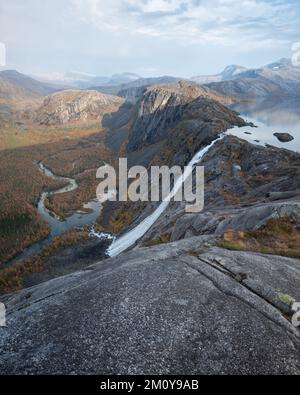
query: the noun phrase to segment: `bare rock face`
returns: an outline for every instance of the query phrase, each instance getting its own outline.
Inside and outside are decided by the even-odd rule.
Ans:
[[[45,98],[43,104],[37,111],[36,121],[43,125],[49,125],[64,124],[70,122],[82,122],[92,120],[100,120],[102,116],[106,113],[117,110],[124,100],[121,98],[115,96],[103,94],[96,91],[89,91],[70,90],[56,93]]]
[[[148,88],[136,105],[136,119],[134,120],[132,130],[129,138],[128,151],[134,151],[167,139],[179,145],[179,147],[174,147],[174,152],[179,152],[178,148],[182,149],[184,146],[188,147],[188,138],[191,145],[198,144],[195,149],[199,147],[205,137],[213,138],[219,133],[234,125],[244,126],[245,124],[242,119],[238,117],[236,113],[225,107],[224,104],[229,104],[233,102],[232,98],[217,95],[217,94],[193,83],[191,83],[181,81],[176,84],[172,84],[156,86]]]
[[[205,167],[205,206],[204,211],[198,214],[185,214],[185,202],[171,204],[163,215],[157,221],[142,241],[157,239],[160,234],[169,233],[172,240],[177,240],[195,235],[220,234],[228,230],[245,231],[253,229],[258,229],[271,219],[287,217],[298,221],[300,217],[299,205],[300,189],[300,155],[295,152],[270,146],[266,147],[256,146],[236,137],[228,135],[212,147],[200,164]]]
[[[235,208],[225,208],[213,211],[208,211],[197,214],[184,214],[177,219],[171,234],[171,240],[175,241],[196,235],[202,235],[221,236],[227,231],[242,232],[252,230],[262,229],[270,219],[287,219],[300,223],[300,197],[292,201],[276,202],[267,202],[254,205],[248,208],[243,208],[238,206]]]
[[[294,137],[288,133],[274,133],[274,136],[278,138],[277,139],[281,142],[289,142],[294,140]]]
[[[7,308],[7,326],[0,329],[0,373],[4,374],[300,374],[299,330],[290,323],[292,300],[300,300],[300,269],[298,260],[266,255],[228,251],[217,248],[205,248],[206,237],[202,236],[165,245],[139,249],[93,265],[82,271],[47,282],[27,290],[2,298]]]

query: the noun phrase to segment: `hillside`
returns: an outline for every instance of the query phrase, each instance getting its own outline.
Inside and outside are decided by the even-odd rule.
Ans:
[[[96,90],[105,93],[117,95],[126,98],[133,95],[136,90],[138,93],[141,89],[145,89],[148,87],[160,84],[168,84],[177,83],[180,79],[175,77],[169,76],[163,76],[161,77],[143,78],[139,78],[135,80],[129,82],[116,85],[106,85],[96,86],[92,88]]]
[[[53,73],[49,75],[38,75],[33,77],[40,81],[63,87],[66,89],[92,89],[93,86],[103,85],[107,87],[110,86],[124,84],[134,81],[141,77],[133,73],[126,72],[112,75],[107,77],[103,76],[99,76],[86,73],[78,72],[74,71],[70,71],[65,73]]]
[[[248,69],[244,67],[236,65],[230,65],[225,68],[221,73],[214,75],[210,75],[196,76],[191,78],[191,80],[196,82],[200,84],[205,84],[213,82],[217,82],[229,80],[239,77],[237,76]]]
[[[261,76],[258,76],[254,78],[245,77],[238,79],[224,81],[218,82],[214,82],[204,85],[209,89],[211,89],[223,95],[230,95],[237,98],[252,99],[263,97],[276,97],[280,98],[288,94],[279,84]]]
[[[53,93],[56,89],[52,86],[48,84],[36,81],[36,80],[18,72],[13,70],[8,70],[0,72],[0,100],[4,102],[13,102],[11,103],[19,102],[36,99],[40,99],[42,97]]]
[[[42,125],[55,125],[64,124],[70,122],[83,122],[91,120],[100,120],[105,113],[116,111],[123,102],[123,99],[115,96],[103,94],[95,91],[85,90],[87,91],[71,90],[59,92],[45,98],[42,105],[37,109],[36,116],[36,121]]]
[[[158,157],[163,157],[168,161],[182,163],[208,138],[232,125],[242,125],[243,121],[233,112],[227,109],[224,105],[234,103],[233,99],[219,95],[194,83],[181,81],[175,84],[158,85],[148,88],[133,106],[133,114],[129,121],[131,125],[128,138],[127,151],[132,152],[147,148],[158,143],[165,144],[154,154]],[[116,113],[114,117],[123,116]],[[110,125],[115,120],[111,118]]]

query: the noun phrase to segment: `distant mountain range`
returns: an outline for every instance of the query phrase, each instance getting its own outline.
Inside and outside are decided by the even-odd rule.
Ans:
[[[248,69],[245,67],[237,65],[232,65],[228,66],[219,74],[207,76],[199,76],[191,78],[192,81],[205,86],[221,95],[239,98],[252,98],[272,96],[280,97],[293,96],[300,96],[300,67],[294,67],[289,59],[282,58],[278,61],[256,69]],[[119,85],[106,85],[95,86],[92,88],[102,92],[121,96],[133,101],[149,86],[171,83],[175,83],[184,79],[170,76],[162,76],[164,77],[146,78],[141,78]]]
[[[50,84],[60,89],[87,89],[96,90],[103,93],[122,96],[126,97],[128,95],[135,95],[135,91],[140,89],[159,84],[175,83],[184,78],[180,78],[171,76],[164,76],[144,78],[134,73],[126,72],[112,75],[108,77],[92,75],[85,73],[71,71],[73,72],[60,73],[56,73],[48,75],[43,75],[31,76],[42,82]]]
[[[263,97],[272,95],[275,96],[300,96],[300,68],[292,65],[291,60],[283,58],[278,61],[256,69],[247,69],[243,67],[234,65],[228,67],[221,73],[214,76],[199,76],[192,79],[199,83],[201,81],[208,87],[223,95],[227,95],[236,97],[247,98]]]
[[[117,85],[96,86],[91,88],[108,94],[118,95],[125,98],[133,101],[147,88],[151,86],[165,84],[169,84],[176,83],[183,79],[170,76],[162,76],[160,77],[142,78],[129,82]]]
[[[236,65],[230,65],[225,68],[221,73],[215,75],[211,75],[205,76],[207,75],[201,76],[197,76],[190,78],[194,81],[200,84],[204,84],[213,82],[217,82],[229,80],[233,79],[248,69],[244,67]]]
[[[114,74],[108,77],[98,76],[80,72],[68,72],[66,73],[56,73],[48,75],[38,75],[33,77],[43,82],[49,83],[54,85],[58,85],[64,87],[84,89],[88,89],[94,86],[102,85],[107,86],[111,86],[123,84],[131,82],[141,78],[139,75],[132,73],[126,72],[118,74]]]
[[[53,86],[36,80],[32,78],[18,72],[14,70],[6,70],[0,72],[0,99],[7,101],[15,102],[19,102],[29,100],[33,100],[50,94],[58,90]]]
[[[104,77],[76,72],[70,72],[63,74],[55,74],[47,77],[41,76],[37,79],[20,73],[14,70],[0,71],[0,98],[2,102],[20,103],[27,100],[35,100],[61,90],[72,89],[91,89],[103,93],[120,96],[130,101],[134,102],[144,93],[145,89],[155,85],[168,84],[173,84],[184,79],[171,76],[165,76],[149,78],[143,78],[133,73],[127,73],[115,74],[109,77]],[[278,61],[259,68],[251,69],[236,65],[230,65],[221,72],[215,75],[194,77],[189,80],[201,85],[220,95],[240,99],[238,98],[286,97],[300,96],[300,67],[294,67],[289,59],[282,59]]]

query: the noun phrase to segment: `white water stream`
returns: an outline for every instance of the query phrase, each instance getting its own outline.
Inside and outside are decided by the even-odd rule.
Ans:
[[[182,186],[185,181],[190,175],[192,171],[193,166],[200,162],[204,156],[216,142],[224,138],[225,134],[219,137],[215,140],[209,145],[203,148],[197,153],[195,155],[189,163],[184,172],[182,176],[176,182],[173,189],[170,193],[162,202],[154,212],[146,218],[138,225],[133,229],[119,238],[115,239],[110,246],[107,251],[108,255],[111,257],[117,256],[135,244],[152,226],[158,219],[167,208],[170,203],[170,201],[176,194]]]

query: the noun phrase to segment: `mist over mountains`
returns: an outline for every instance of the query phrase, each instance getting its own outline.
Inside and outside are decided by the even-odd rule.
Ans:
[[[300,68],[293,66],[291,60],[283,58],[278,61],[256,69],[247,69],[240,66],[228,66],[223,72],[216,76],[202,77],[196,77],[197,82],[202,81],[207,83],[210,88],[215,90],[222,94],[233,95],[239,97],[247,97],[252,98],[271,95],[276,96],[298,96],[300,92],[300,85],[299,81],[300,77]]]
[[[56,89],[53,85],[44,83],[36,80],[30,77],[13,70],[7,70],[0,72],[0,98],[7,100],[22,100],[30,98],[33,99],[53,93]]]
[[[264,97],[270,95],[279,97],[284,96],[296,96],[300,95],[300,67],[294,67],[289,59],[283,58],[275,62],[258,68],[251,69],[238,65],[229,65],[222,71],[215,75],[200,75],[186,79],[176,76],[165,76],[144,78],[134,73],[126,72],[106,77],[92,75],[80,72],[55,73],[47,76],[27,76],[12,70],[8,70],[0,71],[0,94],[12,93],[15,88],[20,96],[20,90],[31,92],[32,95],[44,95],[52,93],[55,91],[67,89],[92,89],[104,93],[111,94],[133,99],[146,88],[155,85],[173,83],[183,80],[192,81],[200,85],[204,85],[208,88],[222,95],[240,98],[247,98]]]
[[[47,83],[56,84],[63,86],[82,89],[91,88],[92,86],[103,85],[117,85],[131,82],[137,80],[142,77],[138,75],[133,73],[127,72],[116,74],[109,76],[97,76],[81,72],[71,71],[64,73],[55,73],[47,75],[38,75],[33,77]]]

